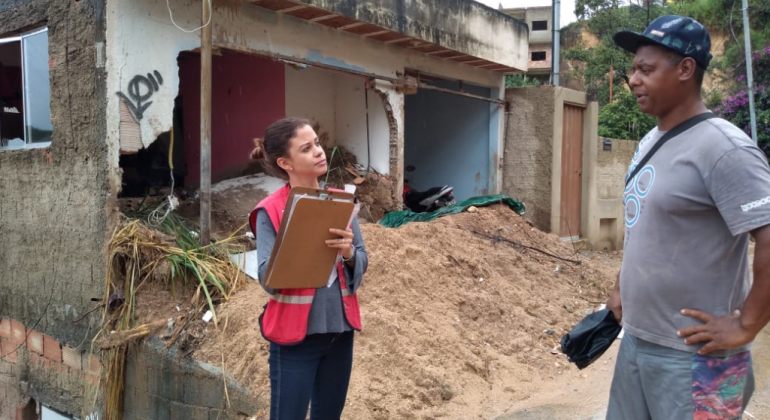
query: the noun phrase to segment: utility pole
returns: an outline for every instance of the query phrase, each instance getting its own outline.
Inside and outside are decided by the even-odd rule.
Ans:
[[[742,0],[743,23],[744,31],[745,50],[747,75],[747,79],[749,103],[751,136],[754,143],[757,143],[756,118],[754,102],[753,81],[753,71],[751,50],[750,33],[748,10],[748,0]]]
[[[552,73],[551,77],[552,85],[559,86],[560,84],[559,72],[560,68],[560,0],[552,0],[552,62],[551,67]]]
[[[200,92],[201,96],[200,111],[200,194],[200,242],[202,246],[210,245],[211,217],[211,105],[212,83],[212,12],[211,2],[204,0],[202,4],[202,20],[201,45],[201,79]]]

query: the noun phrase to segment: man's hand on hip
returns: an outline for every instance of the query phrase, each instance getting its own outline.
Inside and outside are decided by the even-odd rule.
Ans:
[[[707,343],[699,350],[698,354],[705,355],[715,351],[732,349],[744,346],[752,342],[755,336],[747,329],[741,323],[740,311],[735,311],[730,315],[717,317],[703,311],[692,309],[684,309],[680,312],[686,316],[700,320],[704,324],[687,327],[677,331],[677,335],[684,339],[684,344],[691,345],[701,343]]]

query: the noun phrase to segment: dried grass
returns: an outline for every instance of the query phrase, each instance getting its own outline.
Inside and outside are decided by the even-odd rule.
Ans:
[[[218,323],[214,304],[228,298],[229,294],[241,286],[245,276],[231,260],[228,254],[244,252],[243,237],[234,235],[202,247],[197,242],[197,235],[182,218],[170,213],[156,228],[149,227],[145,221],[152,209],[142,208],[136,212],[127,215],[110,240],[108,247],[108,266],[103,304],[102,327],[93,340],[92,348],[101,351],[102,365],[106,371],[102,378],[105,382],[105,420],[120,420],[123,412],[123,388],[126,360],[130,346],[148,335],[157,333],[166,322],[157,321],[146,325],[136,326],[136,293],[150,283],[162,283],[175,294],[178,287],[196,287],[191,303],[197,314],[207,307],[212,312],[215,327]]]

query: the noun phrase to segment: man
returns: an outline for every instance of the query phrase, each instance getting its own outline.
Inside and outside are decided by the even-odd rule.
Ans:
[[[657,126],[640,143],[629,169],[630,178],[625,190],[626,233],[624,258],[616,285],[607,304],[626,329],[614,371],[607,420],[740,419],[753,391],[754,381],[749,345],[770,319],[770,172],[766,157],[740,129],[719,118],[707,119],[672,137],[636,172],[643,158],[665,133],[691,118],[708,112],[700,96],[702,78],[711,58],[709,34],[701,24],[687,17],[667,16],[654,20],[642,34],[626,31],[617,33],[613,39],[621,48],[636,54],[630,83],[642,111],[657,118]],[[752,285],[747,256],[750,234],[756,242]]]

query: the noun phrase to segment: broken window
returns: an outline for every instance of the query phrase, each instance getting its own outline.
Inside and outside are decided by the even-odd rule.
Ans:
[[[536,51],[531,53],[531,61],[545,61],[546,59],[546,52],[544,51]]]
[[[50,142],[52,137],[52,128],[50,108],[48,37],[47,28],[39,28],[32,31],[13,36],[0,38],[0,149],[6,149],[47,146]]]
[[[548,30],[547,23],[546,19],[541,21],[532,21],[532,31],[543,31]]]

